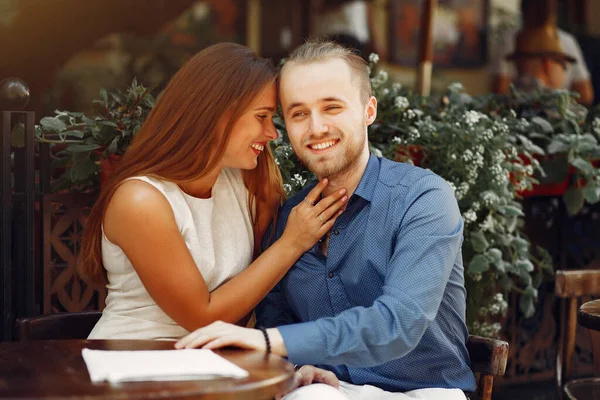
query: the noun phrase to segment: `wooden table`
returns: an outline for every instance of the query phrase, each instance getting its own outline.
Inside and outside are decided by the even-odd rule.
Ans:
[[[596,377],[600,377],[600,299],[594,300],[585,303],[579,308],[578,315],[578,324],[590,330],[589,331],[592,344],[592,349],[594,357],[594,374]]]
[[[173,398],[184,399],[270,399],[282,392],[291,384],[294,372],[293,366],[283,358],[271,355],[267,359],[263,353],[240,350],[218,350],[217,353],[250,373],[248,378],[240,379],[226,378],[191,381],[135,382],[112,384],[107,382],[92,383],[80,351],[84,348],[111,350],[164,350],[173,349],[174,342],[163,341],[105,340],[58,340],[48,341],[0,342],[0,398],[24,399],[33,398],[50,398],[55,399],[81,397],[88,399],[110,398],[131,399],[151,398],[156,399]]]

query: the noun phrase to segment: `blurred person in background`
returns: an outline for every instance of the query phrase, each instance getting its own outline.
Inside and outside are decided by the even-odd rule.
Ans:
[[[372,31],[373,27],[371,13],[368,0],[317,0],[314,5],[313,26],[313,31],[314,35],[331,40],[357,51],[362,58],[367,59],[371,52],[376,52],[382,56],[384,56],[382,49],[376,49],[373,43],[373,35]]]
[[[521,10],[524,29],[532,29],[549,26],[553,26],[557,33],[561,50],[575,61],[565,63],[564,78],[559,88],[572,90],[579,94],[579,102],[585,105],[591,105],[593,101],[593,89],[589,72],[580,47],[574,36],[556,27],[557,0],[521,0]],[[492,62],[492,72],[493,76],[492,91],[496,93],[508,93],[509,84],[514,82],[517,77],[516,65],[505,58],[515,52],[515,39],[518,34],[512,31],[507,33],[505,37],[499,41],[500,45]]]

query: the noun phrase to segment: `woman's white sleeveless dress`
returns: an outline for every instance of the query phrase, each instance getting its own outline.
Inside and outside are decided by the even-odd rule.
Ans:
[[[166,198],[172,207],[177,225],[198,268],[211,292],[246,268],[251,263],[254,241],[251,219],[248,207],[248,192],[243,182],[241,171],[236,169],[223,169],[212,190],[211,198],[201,199],[187,195],[174,183],[147,177],[135,177],[129,179],[137,179],[149,183],[160,191]],[[134,268],[120,247],[112,243],[103,234],[102,245],[102,258],[108,277],[106,305],[101,318],[89,335],[89,339],[159,339],[168,340],[177,339],[187,334],[187,330],[180,326],[161,310],[146,290]],[[165,265],[177,277],[178,265]],[[190,297],[189,302],[197,301]]]

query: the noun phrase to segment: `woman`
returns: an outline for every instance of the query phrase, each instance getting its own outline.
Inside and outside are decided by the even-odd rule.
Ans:
[[[284,275],[302,253],[314,245],[331,227],[347,197],[342,192],[329,196],[316,203],[327,181],[320,182],[307,198],[291,215],[284,236],[258,257],[262,237],[274,219],[283,196],[281,178],[267,143],[278,136],[272,120],[276,107],[275,70],[271,63],[241,45],[223,43],[209,47],[188,61],[170,81],[122,160],[118,169],[103,189],[89,217],[84,234],[79,267],[84,274],[96,280],[107,280],[108,295],[103,315],[89,336],[94,339],[175,339],[217,320],[235,322],[247,315]]]

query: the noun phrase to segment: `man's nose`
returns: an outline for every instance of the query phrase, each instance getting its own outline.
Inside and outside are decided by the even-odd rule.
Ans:
[[[323,118],[318,115],[315,115],[311,116],[311,121],[310,125],[311,133],[316,134],[321,134],[327,132],[329,128],[324,118]]]

